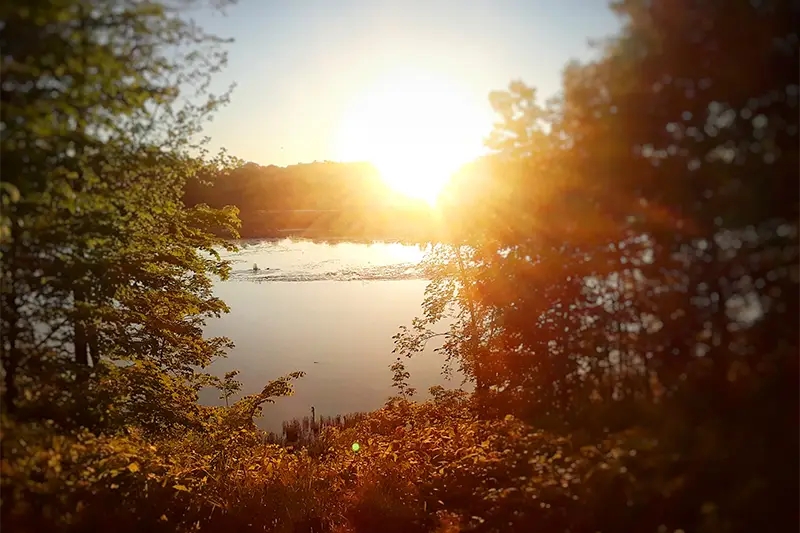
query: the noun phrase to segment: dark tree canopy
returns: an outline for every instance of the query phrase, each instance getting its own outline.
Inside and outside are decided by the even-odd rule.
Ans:
[[[448,219],[452,239],[428,259],[431,276],[422,316],[396,337],[398,352],[410,355],[435,336],[445,334],[444,353],[476,383],[488,403],[527,419],[535,426],[588,434],[639,428],[659,441],[665,469],[673,452],[683,489],[661,504],[670,517],[689,513],[697,498],[709,498],[725,517],[725,529],[757,515],[767,522],[786,526],[796,522],[798,431],[781,437],[782,428],[797,428],[798,408],[798,52],[796,27],[800,6],[787,2],[686,2],[618,2],[614,7],[626,21],[621,34],[602,42],[602,58],[565,69],[563,95],[540,109],[533,99],[535,91],[516,81],[490,99],[501,120],[489,142],[498,154],[466,170],[450,188]],[[779,502],[776,515],[762,507],[742,509],[738,498]],[[725,491],[739,479],[753,480],[747,489]],[[656,529],[665,514],[647,515]],[[455,326],[436,328],[443,319],[455,320]]]

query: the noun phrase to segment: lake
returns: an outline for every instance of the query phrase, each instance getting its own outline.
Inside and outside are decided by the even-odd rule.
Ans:
[[[207,322],[206,335],[230,337],[236,345],[227,358],[213,362],[211,371],[220,376],[229,370],[239,369],[243,394],[258,393],[268,381],[296,370],[306,371],[306,376],[295,383],[295,395],[266,405],[258,425],[264,430],[280,432],[282,420],[309,415],[313,405],[318,416],[379,409],[394,392],[389,367],[394,361],[392,335],[419,314],[426,282],[418,267],[423,255],[421,248],[395,243],[322,243],[286,239],[240,241],[241,251],[222,255],[233,262],[231,280],[216,282],[215,293],[229,305],[231,313]],[[422,354],[406,361],[412,387],[417,387],[419,397],[425,398],[429,387],[438,384],[448,388],[460,388],[461,375],[448,379],[441,375],[443,357],[432,350],[440,344],[431,343]],[[206,404],[220,404],[216,390],[201,393],[201,401]]]

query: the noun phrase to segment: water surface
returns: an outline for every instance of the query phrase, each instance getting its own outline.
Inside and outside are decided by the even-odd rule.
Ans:
[[[231,280],[218,282],[214,291],[231,307],[231,312],[219,319],[209,319],[206,334],[229,336],[237,344],[228,357],[214,363],[210,369],[218,376],[231,369],[240,369],[244,395],[259,392],[268,381],[295,370],[306,371],[306,377],[296,382],[296,395],[266,406],[259,424],[264,430],[279,431],[282,420],[309,415],[312,405],[319,416],[378,409],[393,392],[389,365],[394,361],[392,336],[401,324],[408,324],[419,312],[426,282],[417,266],[424,253],[417,247],[391,243],[360,244],[350,243],[327,244],[286,239],[281,241],[243,241],[241,251],[224,256],[234,261]],[[422,393],[435,383],[454,389],[461,385],[460,375],[448,380],[440,374],[443,358],[432,351],[438,344],[430,344],[423,353],[407,362],[412,384]],[[219,403],[217,391],[204,391],[201,400],[205,403]],[[260,269],[253,271],[254,262]]]

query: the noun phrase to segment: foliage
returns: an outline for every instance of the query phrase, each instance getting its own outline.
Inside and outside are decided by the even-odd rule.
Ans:
[[[219,380],[220,379],[215,380],[215,386],[221,391],[220,399],[225,401],[226,407],[229,405],[229,397],[241,390],[241,382],[235,379],[240,372],[238,370],[234,370],[225,373],[223,379]]]
[[[410,386],[407,381],[410,377],[410,372],[407,371],[401,359],[397,357],[397,360],[390,368],[393,373],[393,387],[396,388],[400,397],[406,399],[410,399],[416,392],[415,388]]]
[[[211,293],[212,277],[227,277],[228,265],[216,254],[219,247],[233,247],[221,234],[237,237],[236,207],[217,210],[201,205],[184,209],[181,199],[185,181],[200,172],[217,172],[228,163],[225,156],[209,159],[194,138],[209,115],[228,98],[208,95],[209,77],[224,64],[223,40],[200,31],[170,6],[148,2],[72,2],[4,3],[0,45],[3,49],[2,124],[2,175],[4,195],[4,238],[2,242],[2,346],[4,410],[35,418],[43,404],[25,403],[58,376],[89,375],[73,365],[97,368],[90,380],[110,371],[125,412],[150,411],[151,426],[169,427],[196,400],[197,371],[232,345],[226,338],[203,339],[204,317],[221,315],[228,307]],[[123,369],[104,369],[106,361]]]
[[[4,436],[3,478],[29,506],[17,506],[3,523],[73,530],[89,529],[111,516],[126,518],[116,526],[128,531],[149,528],[177,530],[238,528],[277,531],[308,530],[377,531],[435,531],[446,522],[459,530],[492,531],[497,529],[563,531],[687,529],[692,524],[697,531],[736,531],[754,510],[740,506],[743,499],[751,501],[766,479],[762,457],[740,465],[740,472],[725,469],[726,455],[707,431],[695,427],[654,435],[641,428],[632,428],[594,440],[542,431],[510,415],[489,419],[467,394],[437,390],[433,400],[419,405],[398,399],[346,429],[328,428],[320,436],[324,451],[317,456],[261,442],[250,430],[191,433],[149,446],[137,436],[107,438],[82,435],[52,439],[52,432],[12,426]],[[682,443],[682,454],[669,453],[675,440],[694,434]],[[720,476],[749,480],[745,483],[726,482]],[[361,443],[358,452],[351,451],[352,442]],[[38,501],[47,512],[34,512]]]

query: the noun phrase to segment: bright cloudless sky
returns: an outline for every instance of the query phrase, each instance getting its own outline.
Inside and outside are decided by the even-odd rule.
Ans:
[[[561,72],[568,60],[589,57],[588,39],[604,37],[616,31],[620,22],[602,0],[241,0],[225,10],[225,15],[201,13],[194,17],[204,28],[223,37],[233,37],[236,41],[228,46],[229,64],[214,80],[217,93],[233,81],[237,84],[230,104],[221,110],[204,132],[211,137],[211,149],[225,146],[231,155],[261,164],[286,165],[317,160],[341,160],[345,157],[338,146],[342,125],[361,91],[397,69],[430,71],[459,87],[468,106],[486,122],[487,134],[493,118],[487,99],[489,91],[504,88],[515,78],[537,87],[543,99],[559,91]]]

